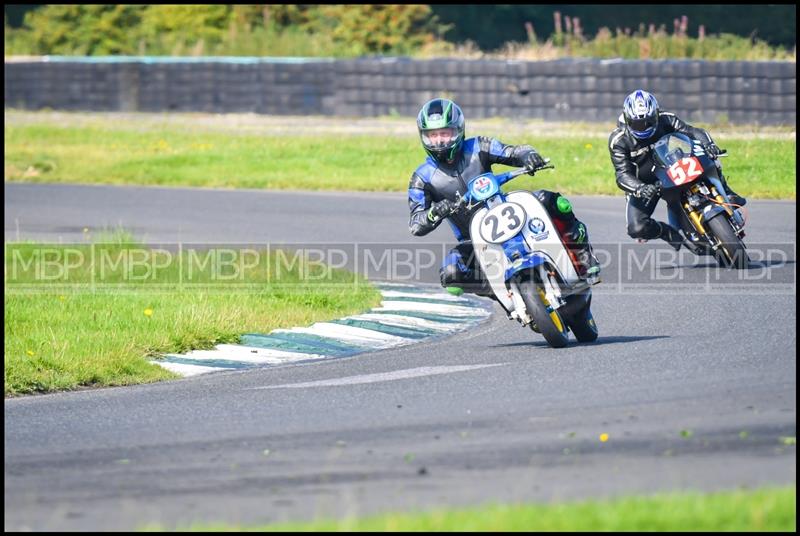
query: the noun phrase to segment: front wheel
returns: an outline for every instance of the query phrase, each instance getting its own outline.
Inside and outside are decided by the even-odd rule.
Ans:
[[[720,241],[720,245],[715,254],[719,265],[728,268],[746,269],[749,264],[749,259],[744,245],[736,234],[727,218],[724,214],[718,214],[706,222],[706,224],[712,235]]]
[[[582,343],[591,342],[595,341],[598,337],[598,329],[591,312],[591,294],[589,294],[584,305],[573,315],[566,319],[568,325],[577,340]],[[581,296],[575,296],[574,299],[585,299]]]
[[[527,310],[540,332],[552,348],[561,348],[566,346],[568,342],[568,328],[559,312],[551,307],[542,288],[531,279],[527,279],[517,283]]]

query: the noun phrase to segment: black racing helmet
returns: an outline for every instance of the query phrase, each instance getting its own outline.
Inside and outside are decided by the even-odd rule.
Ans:
[[[422,144],[426,152],[436,160],[440,162],[453,161],[460,151],[464,141],[465,125],[465,119],[460,107],[451,100],[443,98],[436,98],[426,103],[419,112],[417,119],[417,124]]]

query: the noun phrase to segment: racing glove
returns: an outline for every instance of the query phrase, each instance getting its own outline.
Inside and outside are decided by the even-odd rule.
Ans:
[[[661,188],[660,183],[650,184],[645,183],[637,187],[636,191],[634,192],[634,196],[638,198],[643,199],[649,202],[652,198],[660,194]]]
[[[545,162],[543,158],[535,151],[531,151],[525,155],[524,160],[524,166],[531,170],[527,173],[530,175],[534,175],[536,169],[544,166]]]
[[[704,150],[709,157],[713,159],[720,155],[723,151],[713,142],[709,142],[702,145]]]
[[[455,209],[455,203],[447,199],[445,199],[433,204],[428,212],[428,218],[430,221],[435,222],[450,215]]]

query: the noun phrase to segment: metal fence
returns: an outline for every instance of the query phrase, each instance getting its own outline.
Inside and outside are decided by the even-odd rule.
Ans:
[[[522,117],[527,119],[605,121],[617,118],[625,95],[639,87],[655,93],[662,106],[690,121],[773,124],[796,124],[796,62],[770,62],[671,60],[619,60],[567,59],[548,61],[457,60],[453,59],[415,60],[404,58],[318,59],[298,58],[170,58],[136,57],[92,58],[46,57],[37,60],[5,61],[5,106],[13,108],[112,111],[147,111],[248,112],[284,115],[373,116],[388,115],[414,116],[426,100],[446,94],[468,110],[471,117]]]

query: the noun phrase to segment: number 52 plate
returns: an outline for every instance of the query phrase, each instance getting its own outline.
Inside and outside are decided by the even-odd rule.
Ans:
[[[480,234],[482,239],[489,243],[501,243],[507,241],[518,233],[524,226],[527,220],[527,216],[523,207],[516,203],[510,202],[506,202],[491,209],[484,217],[480,226]]]

